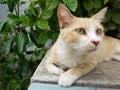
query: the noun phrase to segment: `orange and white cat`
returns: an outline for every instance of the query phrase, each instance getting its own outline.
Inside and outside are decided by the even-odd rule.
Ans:
[[[60,29],[60,33],[58,38],[56,42],[53,46],[51,50],[51,54],[48,58],[46,62],[46,66],[48,71],[53,74],[60,75],[58,82],[59,85],[65,87],[70,86],[79,78],[83,75],[87,74],[88,73],[96,67],[98,63],[102,62],[106,60],[110,60],[114,58],[115,59],[120,61],[120,41],[114,38],[107,36],[104,35],[104,29],[102,25],[101,24],[102,19],[103,19],[105,14],[107,10],[107,8],[102,9],[102,10],[92,17],[90,18],[79,18],[72,15],[65,5],[61,4],[60,4],[57,12],[59,23]]]

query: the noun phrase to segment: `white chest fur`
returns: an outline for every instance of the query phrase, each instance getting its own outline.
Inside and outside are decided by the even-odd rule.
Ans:
[[[58,61],[60,62],[60,66],[61,65],[64,67],[68,67],[68,68],[72,67],[77,66],[77,65],[82,63],[81,56],[82,58],[82,54],[81,53],[77,51],[71,50],[67,47],[63,45],[60,45],[58,49],[57,47],[57,52],[56,50]]]

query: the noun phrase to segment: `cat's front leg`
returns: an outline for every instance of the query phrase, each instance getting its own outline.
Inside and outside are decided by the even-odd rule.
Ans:
[[[95,68],[97,64],[95,63],[84,63],[86,64],[82,64],[72,68],[65,72],[66,73],[61,74],[61,75],[58,82],[59,85],[65,87],[71,86],[75,81],[83,75],[84,75],[88,73]]]
[[[61,68],[57,66],[57,64],[58,62],[51,60],[53,59],[48,59],[46,62],[46,67],[49,73],[50,72],[52,74],[59,75],[65,72],[64,71],[62,68]],[[56,64],[56,65],[55,66],[55,64]]]

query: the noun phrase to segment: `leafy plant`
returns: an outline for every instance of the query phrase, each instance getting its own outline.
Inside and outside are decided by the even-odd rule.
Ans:
[[[0,0],[0,3],[4,4],[5,2],[6,4],[6,0]]]
[[[45,41],[44,44],[40,44],[39,37],[39,33],[37,33],[36,27],[34,23],[35,23],[34,20],[37,19],[37,15],[38,15],[40,15],[36,13],[40,11],[37,6],[36,9],[35,7],[36,11],[35,13],[33,10],[31,14],[31,11],[27,9],[25,10],[25,14],[20,14],[20,5],[26,3],[20,0],[6,0],[6,3],[8,6],[10,13],[8,13],[8,19],[3,22],[0,23],[0,45],[1,49],[0,54],[0,88],[2,88],[4,90],[26,90],[29,84],[30,78],[40,61],[44,55],[47,49],[47,47],[44,47]],[[30,3],[30,7],[31,9],[31,5]],[[32,9],[34,9],[33,7]],[[32,14],[33,12],[34,14]]]
[[[64,3],[71,11],[75,16],[84,17],[89,17],[93,15],[101,9],[107,6],[108,8],[108,12],[107,12],[105,20],[104,19],[103,24],[105,27],[105,31],[107,32],[112,31],[119,30],[120,26],[120,0],[68,0],[30,0],[29,7],[24,9],[24,13],[21,14],[20,10],[20,6],[25,4],[27,2],[25,2],[21,0],[0,0],[1,3],[5,3],[8,5],[8,9],[10,13],[8,13],[8,17],[5,21],[0,23],[0,75],[0,87],[4,90],[26,90],[29,84],[29,81],[31,76],[40,62],[42,58],[45,54],[47,50],[56,39],[58,36],[59,31],[59,27],[56,14],[57,12],[57,7],[60,3]]]

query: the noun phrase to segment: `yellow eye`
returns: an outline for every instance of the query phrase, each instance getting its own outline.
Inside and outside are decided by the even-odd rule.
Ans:
[[[85,29],[81,28],[77,29],[74,30],[77,32],[77,33],[82,35],[86,34],[86,33]]]
[[[97,35],[101,35],[102,34],[102,30],[101,29],[97,29],[96,32]]]

